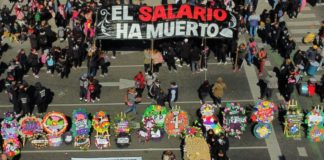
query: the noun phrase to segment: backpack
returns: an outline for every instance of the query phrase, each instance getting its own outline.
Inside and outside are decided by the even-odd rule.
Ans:
[[[46,55],[44,54],[42,55],[41,56],[41,63],[44,64],[46,63]]]
[[[46,62],[48,66],[53,66],[54,65],[54,61],[52,57],[48,58]]]

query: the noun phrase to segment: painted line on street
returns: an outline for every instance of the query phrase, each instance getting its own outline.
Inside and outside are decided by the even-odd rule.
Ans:
[[[288,21],[286,22],[289,27],[298,26],[298,27],[302,26],[309,27],[315,27],[313,26],[319,27],[320,25],[320,21],[312,20],[308,20],[310,21]]]
[[[304,157],[308,157],[307,151],[306,151],[305,147],[297,147],[298,152],[299,156]]]
[[[259,78],[258,80],[254,66],[247,66],[246,62],[244,62],[243,66],[245,71],[249,86],[250,86],[250,91],[254,100],[257,100],[259,95],[259,88],[257,85]],[[276,135],[275,130],[273,130],[269,137],[270,138],[265,139],[265,140],[271,160],[277,160],[279,159],[277,158],[282,156],[282,154]]]
[[[314,29],[306,28],[304,29],[290,29],[290,32],[293,34],[302,34],[306,35],[308,33],[317,33],[318,31],[318,29]]]
[[[301,13],[299,14],[298,15],[298,19],[311,18],[316,18],[316,15],[312,13]]]
[[[63,107],[84,106],[111,106],[122,105],[126,105],[123,103],[87,103],[79,102],[81,103],[67,104],[49,104],[49,106],[59,107]],[[252,99],[242,99],[240,100],[225,100],[221,101],[224,103],[231,102],[240,102],[238,103],[247,102],[254,102],[254,100]],[[178,101],[180,102],[176,102],[176,104],[200,104],[200,101]],[[152,102],[142,102],[137,105],[147,105],[152,104]],[[10,108],[13,106],[11,105],[0,105],[0,108]],[[212,101],[205,101],[208,103],[212,103]]]
[[[72,150],[22,150],[21,153],[59,153],[76,153],[85,152],[83,153],[92,152],[132,152],[149,151],[163,151],[168,150],[175,151],[179,151],[182,149],[178,148],[144,148],[142,149],[107,149],[99,150],[95,149],[89,150],[83,151],[85,150],[76,150],[78,149]],[[233,150],[241,150],[258,149],[267,149],[267,147],[265,146],[251,146],[249,147],[231,147],[228,149]]]
[[[284,99],[278,91],[276,94],[278,100],[284,100]]]

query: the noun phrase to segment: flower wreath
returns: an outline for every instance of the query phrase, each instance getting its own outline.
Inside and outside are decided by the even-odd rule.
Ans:
[[[200,112],[202,116],[210,116],[214,115],[215,111],[214,107],[210,104],[203,104],[200,108]]]
[[[48,146],[48,142],[47,138],[45,134],[39,134],[37,133],[33,135],[31,142],[32,146],[36,148],[36,149],[40,149],[44,148]]]
[[[58,136],[62,135],[66,130],[68,125],[68,122],[65,115],[63,113],[59,112],[54,112],[48,112],[44,117],[42,121],[43,127],[46,133],[50,134],[50,135],[54,134]]]
[[[121,113],[117,115],[114,118],[114,129],[116,136],[120,133],[127,133],[127,135],[130,131],[129,120],[128,122],[127,115],[125,113]]]
[[[266,101],[262,101],[258,102],[256,106],[254,106],[253,112],[251,118],[253,122],[264,123],[271,123],[274,118],[274,111],[275,111],[277,107],[273,102],[268,101],[264,100]]]
[[[72,126],[71,130],[73,137],[75,137],[81,135],[89,135],[91,127],[91,120],[89,120],[86,110],[81,108],[74,110],[72,113]]]
[[[284,107],[286,107],[287,113],[284,117],[285,118],[284,127],[284,135],[288,138],[292,137],[295,138],[301,137],[301,126],[303,118],[303,114],[301,111],[301,109],[296,100],[293,99],[288,102],[288,104]]]
[[[308,133],[307,138],[313,141],[314,142],[319,142],[324,141],[324,129],[323,125],[316,125],[318,126],[313,126],[308,129]]]
[[[164,128],[166,132],[169,136],[174,136],[181,135],[182,132],[188,127],[189,119],[188,113],[180,109],[180,107],[176,106],[173,109],[167,113],[165,120],[165,124]]]
[[[272,132],[272,125],[268,123],[259,123],[257,124],[256,124],[253,130],[253,132],[256,137],[257,138],[259,139],[268,138]]]
[[[144,119],[145,118],[152,117],[154,120],[157,127],[163,128],[164,126],[165,117],[167,113],[166,107],[163,107],[159,105],[151,105],[145,109],[143,116],[143,121]]]
[[[185,131],[183,133],[183,137],[203,137],[203,134],[201,129],[197,127],[193,126],[188,126],[190,127],[187,127]]]
[[[95,131],[99,134],[109,134],[110,121],[109,120],[107,112],[101,111],[98,112],[97,111],[93,117],[92,121],[92,125]]]
[[[244,130],[245,132],[247,120],[245,113],[245,108],[238,103],[234,103],[236,102],[232,103],[227,103],[224,109],[223,114],[223,127],[226,132],[231,136],[233,136],[239,139],[240,139],[240,135],[241,135]]]
[[[34,134],[39,134],[43,133],[43,128],[42,121],[41,119],[34,116],[25,116],[19,120],[20,127],[19,128],[19,134],[23,137],[25,137],[30,138],[34,136]]]
[[[12,112],[6,112],[5,115],[4,119],[1,123],[1,134],[3,139],[5,140],[11,138],[18,138],[18,133],[19,125],[17,121],[14,117],[15,117],[15,114]]]
[[[81,150],[85,150],[89,149],[90,145],[90,140],[89,135],[79,135],[75,137],[75,141],[74,145],[75,147],[79,147]]]
[[[324,140],[324,126],[323,128],[324,120],[324,113],[322,108],[318,106],[316,107],[306,115],[305,123],[308,125],[308,131],[307,138],[313,141],[314,142],[319,142]]]
[[[5,154],[9,157],[13,157],[19,154],[20,154],[20,147],[21,149],[20,140],[19,142],[18,138],[8,138],[10,139],[5,139],[3,143],[3,150]]]

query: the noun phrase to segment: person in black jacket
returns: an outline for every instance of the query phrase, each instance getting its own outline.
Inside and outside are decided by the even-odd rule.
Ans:
[[[189,53],[190,55],[191,66],[191,70],[194,75],[195,72],[199,73],[200,71],[199,66],[200,56],[199,52],[200,52],[199,48],[195,46],[192,50],[191,48]]]
[[[171,72],[172,67],[175,73],[176,71],[177,73],[177,69],[175,63],[175,56],[176,56],[174,51],[172,47],[170,46],[169,45],[168,49],[167,49],[163,51],[163,55],[168,67],[169,72]]]
[[[47,103],[48,92],[46,88],[42,86],[40,82],[36,82],[35,85],[35,95],[34,93],[35,105],[36,105],[38,109],[38,113],[41,114],[42,114],[47,111],[46,110],[48,104]]]
[[[26,74],[28,70],[28,67],[27,56],[24,50],[25,49],[20,49],[17,56],[16,57],[16,61],[18,61],[21,66],[23,73],[24,74]]]
[[[198,90],[198,94],[200,101],[201,104],[205,104],[205,100],[206,98],[209,94],[210,93],[211,87],[208,80],[205,80],[200,86]]]
[[[31,67],[32,69],[33,75],[35,78],[39,78],[38,74],[39,72],[39,68],[40,66],[38,54],[36,50],[37,49],[31,49],[31,52],[28,57],[28,63]]]
[[[20,107],[20,109],[21,107],[23,112],[22,115],[29,114],[31,113],[31,108],[30,106],[31,100],[29,96],[26,91],[27,89],[25,85],[20,85],[19,88],[18,99]],[[19,115],[18,116],[19,118]]]
[[[214,150],[216,154],[216,159],[218,160],[218,159],[222,160],[227,158],[228,159],[226,155],[226,153],[229,149],[229,141],[227,137],[223,134],[222,134],[217,138],[215,146],[216,150]]]

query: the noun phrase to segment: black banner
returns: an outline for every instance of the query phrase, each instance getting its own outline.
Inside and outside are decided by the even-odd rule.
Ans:
[[[218,8],[209,8],[201,6],[190,6],[185,4],[183,5],[175,5],[157,6],[153,7],[149,6],[138,6],[134,5],[126,6],[109,6],[98,10],[97,16],[96,39],[119,40],[154,39],[158,39],[176,37],[190,37],[213,38],[233,38],[233,31],[237,26],[237,19],[234,13]]]

